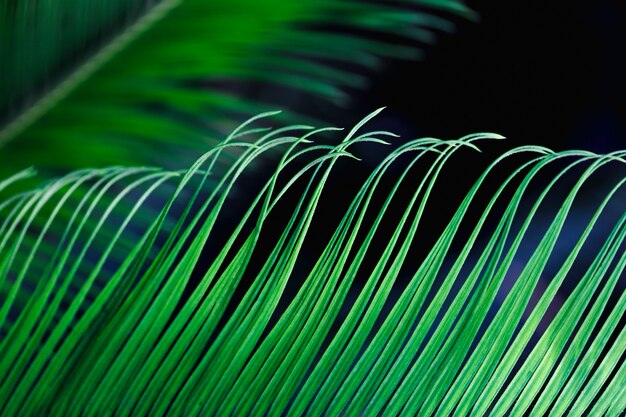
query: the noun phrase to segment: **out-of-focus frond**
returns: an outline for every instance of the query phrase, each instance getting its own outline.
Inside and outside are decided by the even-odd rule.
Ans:
[[[255,0],[151,0],[113,1],[69,0],[50,2],[28,0],[18,2],[3,2],[0,11],[0,124],[0,175],[5,176],[31,165],[47,168],[82,168],[112,164],[167,164],[172,150],[177,150],[180,159],[194,159],[208,146],[215,144],[225,128],[231,129],[243,114],[258,114],[269,103],[250,99],[224,87],[225,83],[241,80],[256,81],[288,89],[337,104],[346,102],[345,89],[363,86],[362,69],[376,66],[383,57],[418,57],[421,45],[432,40],[434,32],[451,29],[442,14],[472,16],[459,0],[403,0],[392,5],[346,0],[273,0],[260,2]]]

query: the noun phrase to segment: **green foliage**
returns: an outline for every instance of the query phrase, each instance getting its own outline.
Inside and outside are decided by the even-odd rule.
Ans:
[[[31,165],[62,170],[120,164],[168,164],[173,149],[182,158],[193,160],[238,120],[260,112],[269,104],[250,100],[223,87],[225,81],[259,81],[295,91],[338,105],[346,101],[345,89],[363,86],[362,69],[376,67],[383,57],[419,57],[419,45],[432,40],[434,31],[449,30],[451,25],[436,14],[472,15],[458,0],[403,0],[390,5],[348,0],[268,0],[161,0],[103,1],[81,0],[45,1],[27,0],[18,2],[0,1],[0,121],[6,124],[0,131],[0,176],[5,177]],[[395,37],[393,41],[382,41],[381,34]],[[402,46],[397,39],[410,40],[410,46]]]
[[[388,132],[361,133],[361,128],[376,112],[347,133],[339,145],[312,144],[323,130],[295,126],[259,133],[248,121],[184,172],[141,168],[114,168],[80,171],[6,198],[0,206],[0,325],[0,407],[3,415],[123,415],[354,415],[383,413],[387,415],[553,415],[617,415],[626,408],[624,392],[626,332],[623,327],[626,298],[621,281],[625,265],[626,212],[610,217],[610,205],[624,197],[623,152],[606,155],[578,152],[555,153],[545,148],[530,146],[509,151],[489,166],[470,189],[425,257],[417,259],[411,251],[422,244],[423,228],[448,166],[461,163],[454,154],[477,148],[476,141],[502,138],[492,134],[478,134],[450,141],[428,138],[409,141],[391,150],[358,189],[348,207],[330,203],[340,220],[333,222],[322,210],[335,183],[334,170],[342,164],[354,164],[353,145],[380,147],[395,136]],[[282,154],[274,170],[239,216],[229,196],[249,173],[251,162],[270,150]],[[592,195],[593,179],[607,169],[615,180],[579,230],[568,225],[582,196]],[[238,156],[224,174],[212,170],[228,149]],[[32,172],[27,171],[0,183],[5,192]],[[325,243],[313,253],[307,243],[321,230]],[[552,214],[543,213],[547,202],[559,202]],[[555,249],[564,239],[570,243],[564,255]],[[235,215],[237,220],[226,234],[223,227]],[[599,235],[602,243],[598,248],[587,244]],[[579,263],[582,253],[592,258],[588,265]],[[502,180],[500,169],[516,165]]]

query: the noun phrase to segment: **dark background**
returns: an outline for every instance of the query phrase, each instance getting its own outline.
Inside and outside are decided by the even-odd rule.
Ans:
[[[385,118],[394,128],[409,136],[432,136],[449,139],[475,132],[491,131],[503,134],[515,144],[540,144],[558,150],[576,148],[600,152],[623,149],[626,145],[626,3],[619,0],[601,0],[580,2],[467,0],[467,4],[481,16],[478,22],[458,21],[455,34],[439,34],[437,43],[426,48],[425,60],[418,62],[395,62],[374,80],[373,88],[355,101],[363,114],[380,105],[388,106]]]

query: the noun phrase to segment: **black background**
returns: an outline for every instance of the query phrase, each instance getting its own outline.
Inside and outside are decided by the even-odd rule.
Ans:
[[[481,16],[478,22],[458,21],[455,34],[439,34],[437,44],[427,47],[424,61],[418,62],[396,62],[375,79],[373,88],[356,100],[362,114],[381,105],[389,106],[385,116],[395,129],[408,136],[432,136],[449,139],[475,132],[490,131],[501,133],[515,144],[539,144],[558,150],[575,148],[601,152],[623,149],[626,145],[626,3],[618,0],[602,0],[581,2],[472,0],[465,2]]]

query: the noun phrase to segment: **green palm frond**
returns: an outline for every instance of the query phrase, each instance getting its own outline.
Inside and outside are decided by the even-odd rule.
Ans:
[[[265,132],[252,142],[249,138],[257,129],[246,123],[185,171],[175,172],[145,168],[84,170],[7,198],[0,206],[0,266],[1,280],[0,405],[3,415],[323,415],[514,415],[619,415],[624,409],[626,331],[622,325],[626,304],[623,281],[626,260],[624,194],[624,151],[602,156],[583,151],[557,153],[533,145],[511,150],[491,164],[472,186],[431,248],[423,248],[422,232],[446,171],[457,162],[456,153],[478,148],[476,142],[502,138],[493,134],[478,134],[450,141],[427,138],[410,141],[393,149],[367,177],[346,207],[328,199],[337,166],[354,163],[353,145],[383,147],[394,135],[388,132],[360,132],[373,113],[345,135],[339,145],[312,144],[325,129],[284,128]],[[253,160],[269,150],[282,155],[275,168],[231,226],[234,185],[245,178]],[[592,204],[593,181],[605,171],[614,179],[600,200]],[[227,150],[238,150],[227,172],[216,174],[211,170]],[[0,184],[6,190],[32,173],[25,171]],[[579,222],[581,198],[587,206],[582,227],[571,227],[572,216]],[[318,251],[308,245],[318,234],[324,238]],[[414,256],[416,246],[426,251],[423,257]],[[324,209],[339,215],[334,223]],[[559,202],[552,212],[546,202]]]
[[[363,86],[362,69],[377,66],[382,57],[418,57],[420,45],[432,40],[434,31],[450,30],[450,23],[441,14],[471,16],[471,12],[458,0],[404,0],[390,5],[347,0],[268,1],[240,0],[217,1],[199,0],[160,0],[105,1],[69,0],[51,2],[30,1],[2,2],[0,10],[0,116],[6,124],[0,131],[0,175],[5,177],[29,165],[53,168],[82,168],[112,164],[167,163],[170,150],[177,149],[180,159],[191,153],[191,161],[209,145],[217,144],[218,132],[234,127],[243,114],[252,115],[261,112],[267,103],[250,100],[224,87],[224,83],[239,80],[258,81],[289,89],[336,104],[346,101],[345,89]]]

